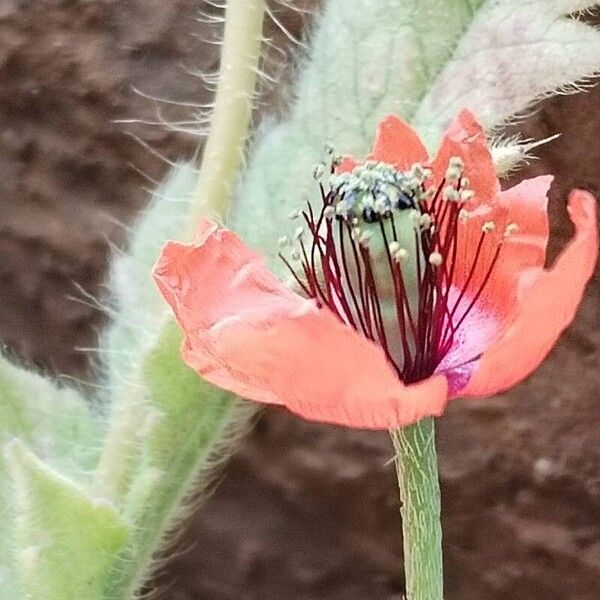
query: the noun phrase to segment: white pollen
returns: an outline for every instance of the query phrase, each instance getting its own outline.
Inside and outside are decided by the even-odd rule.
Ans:
[[[291,211],[288,215],[288,217],[290,220],[294,220],[300,217],[300,213],[301,214],[299,210],[293,210],[295,211]]]
[[[459,193],[455,188],[454,186],[446,186],[443,191],[443,198],[448,201],[453,202],[458,200],[459,198]]]
[[[399,251],[401,247],[399,243],[397,241],[394,241],[390,242],[389,247],[390,254],[394,255]]]
[[[369,231],[365,231],[363,232],[362,232],[358,240],[360,245],[364,246],[368,246],[371,237],[371,233]]]
[[[454,167],[449,167],[446,171],[445,176],[446,180],[450,182],[456,182],[461,177],[462,171],[461,169]]]
[[[429,263],[434,266],[439,267],[443,262],[443,258],[441,254],[437,252],[432,252],[429,257]]]
[[[427,213],[422,213],[419,219],[419,223],[422,228],[426,230],[430,228],[432,224],[432,220],[430,215]]]
[[[406,260],[408,257],[408,252],[405,248],[401,248],[396,251],[394,255],[396,261],[399,262]]]
[[[449,161],[449,165],[451,168],[464,169],[464,162],[461,157],[456,156],[452,156]]]
[[[335,214],[335,210],[333,206],[330,205],[326,207],[325,208],[323,212],[325,218],[329,219],[333,218],[334,214]]]
[[[519,226],[515,223],[509,223],[506,227],[504,233],[504,237],[509,237],[519,232]]]
[[[461,222],[464,223],[469,220],[471,216],[469,212],[465,209],[464,208],[459,211],[458,217]]]
[[[300,253],[296,250],[294,250],[291,254],[291,256],[292,260],[297,261],[299,261],[301,257],[300,258]]]
[[[294,239],[298,241],[299,240],[303,237],[304,233],[304,228],[300,226],[296,228],[294,234]]]
[[[343,218],[347,218],[348,214],[348,206],[345,201],[339,201],[335,208],[335,213]]]
[[[313,175],[314,179],[319,180],[320,180],[323,175],[325,171],[325,166],[321,163],[317,165],[316,165],[313,170]]]
[[[285,236],[281,236],[278,240],[278,245],[280,249],[283,249],[289,246],[291,242],[288,236],[284,235]]]
[[[482,225],[482,229],[483,233],[490,233],[494,231],[495,227],[495,222],[493,221],[487,221]]]
[[[475,195],[474,191],[469,189],[465,189],[460,192],[460,200],[464,202],[467,202],[471,200]]]
[[[431,186],[425,190],[423,197],[424,200],[428,200],[433,198],[436,192],[436,191],[435,187]]]

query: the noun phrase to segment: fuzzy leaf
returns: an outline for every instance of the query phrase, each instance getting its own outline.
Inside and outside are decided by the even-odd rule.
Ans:
[[[113,296],[112,322],[103,339],[101,348],[104,352],[110,389],[114,392],[129,382],[132,368],[139,366],[140,354],[154,346],[160,330],[156,323],[166,312],[164,302],[155,287],[149,274],[165,240],[177,238],[181,231],[185,230],[191,206],[190,198],[196,184],[197,172],[192,163],[181,163],[169,171],[165,179],[153,194],[148,206],[133,226],[129,249],[114,259],[111,270],[110,286]]]
[[[125,516],[136,525],[136,534],[121,566],[115,572],[116,577],[111,586],[111,598],[129,598],[144,579],[152,565],[152,556],[165,536],[174,526],[187,496],[192,490],[196,500],[206,487],[216,466],[229,456],[234,439],[246,429],[249,420],[256,410],[252,404],[239,401],[230,394],[214,387],[203,380],[181,360],[179,353],[182,337],[181,329],[172,321],[167,323],[156,349],[147,357],[144,370],[146,384],[149,391],[152,416],[148,423],[143,455],[125,503]]]
[[[218,462],[228,457],[233,435],[243,427],[254,410],[249,404],[242,404],[229,394],[206,383],[184,364],[180,356],[181,333],[150,277],[150,271],[165,241],[179,237],[188,228],[191,196],[196,185],[197,174],[190,163],[174,168],[155,193],[149,207],[133,227],[130,247],[114,264],[110,283],[114,296],[114,319],[102,343],[107,362],[108,388],[112,392],[108,432],[94,486],[111,497],[135,528],[135,534],[121,555],[118,567],[112,572],[108,595],[113,600],[130,600],[152,568],[154,555],[163,548],[166,536],[175,526],[180,515],[181,505],[188,494],[201,492]]]
[[[101,598],[106,584],[106,577],[128,535],[128,528],[113,506],[102,500],[90,497],[82,488],[58,474],[41,461],[19,440],[14,440],[6,446],[5,457],[13,481],[16,522],[15,553],[25,596],[31,600],[75,600]]]
[[[100,434],[100,424],[90,411],[84,399],[73,389],[56,385],[49,379],[16,366],[0,355],[0,448],[9,440],[17,436],[26,441],[48,464],[81,482],[87,480],[89,471],[96,460]],[[12,501],[10,497],[11,489],[7,484],[7,475],[4,463],[0,460],[0,561],[0,597],[7,599],[17,597],[18,579],[15,574]]]
[[[127,490],[143,448],[145,429],[143,424],[152,418],[152,410],[147,401],[147,394],[142,372],[145,357],[157,344],[164,322],[170,318],[168,309],[153,283],[150,273],[164,243],[169,239],[175,238],[186,229],[191,207],[191,196],[196,184],[197,172],[192,163],[181,163],[172,169],[153,194],[148,206],[131,228],[131,236],[128,249],[114,259],[108,284],[112,294],[111,323],[101,340],[100,347],[106,381],[106,389],[110,395],[105,398],[110,421],[102,455],[95,479],[102,492],[120,505]]]
[[[515,115],[524,111],[536,100],[556,90],[568,90],[570,85],[593,75],[600,70],[600,32],[583,22],[564,16],[566,12],[594,4],[589,2],[571,2],[547,0],[501,0],[496,2],[488,1],[477,15],[468,31],[462,38],[452,58],[433,84],[414,117],[413,124],[426,136],[430,146],[434,146],[444,124],[461,108],[466,107],[471,109],[488,130],[492,130]]]
[[[377,123],[385,114],[393,112],[410,120],[433,79],[442,69],[483,0],[331,0],[326,6],[312,41],[310,54],[295,90],[296,98],[286,121],[267,130],[256,145],[232,215],[232,225],[250,244],[261,248],[273,257],[277,252],[277,239],[291,227],[285,219],[289,212],[300,207],[303,197],[316,191],[316,183],[311,178],[312,168],[323,159],[324,144],[329,141],[340,151],[361,156],[369,152]],[[443,27],[432,25],[443,22]]]
[[[323,144],[330,141],[339,152],[365,156],[369,150],[378,120],[391,111],[414,123],[432,150],[445,124],[463,105],[473,108],[491,130],[544,94],[592,74],[600,64],[600,35],[591,27],[563,15],[597,4],[588,0],[446,0],[442,1],[390,0],[330,0],[313,37],[310,52],[287,119],[274,126],[264,125],[250,158],[248,170],[241,184],[233,216],[233,226],[252,245],[261,249],[273,259],[277,253],[277,238],[292,230],[285,217],[319,192],[310,176],[313,168],[323,157]],[[513,154],[517,162],[525,153],[515,146]],[[284,270],[279,261],[273,260],[273,268]]]

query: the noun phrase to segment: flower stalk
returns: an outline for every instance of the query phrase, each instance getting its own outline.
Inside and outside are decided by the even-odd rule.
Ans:
[[[400,492],[403,534],[404,563],[407,600],[443,600],[442,533],[440,517],[441,509],[440,493],[435,442],[435,430],[433,418],[426,418],[415,424],[391,431],[391,435],[395,450],[397,475]]]
[[[265,0],[227,0],[226,18],[222,49],[220,70],[210,131],[204,147],[194,201],[194,210],[190,222],[194,228],[202,217],[209,217],[224,223],[232,195],[233,186],[242,161],[250,124],[261,50],[263,21],[265,10]]]
[[[265,6],[264,0],[228,0],[226,8],[226,21],[223,41],[219,81],[216,94],[210,132],[205,144],[187,228],[182,237],[192,238],[200,218],[209,216],[220,222],[224,221],[231,196],[231,192],[243,155],[251,117],[253,97],[257,79]],[[137,373],[131,376],[134,381],[133,387],[113,403],[113,413],[97,471],[93,488],[107,498],[117,501],[126,493],[135,465],[135,448],[138,442],[142,404],[138,397],[141,382]]]

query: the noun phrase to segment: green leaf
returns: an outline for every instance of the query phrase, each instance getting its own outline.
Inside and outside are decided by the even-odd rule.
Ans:
[[[212,479],[215,468],[230,455],[234,440],[245,430],[256,409],[253,404],[241,402],[227,392],[216,388],[203,380],[181,360],[179,350],[183,334],[172,320],[165,327],[155,350],[147,356],[144,369],[145,381],[150,394],[151,418],[147,421],[142,458],[126,499],[124,509],[126,518],[136,524],[136,534],[111,586],[111,597],[126,599],[134,593],[150,571],[154,554],[162,547],[163,539],[172,529],[181,513],[187,496],[192,492],[196,501]]]
[[[285,121],[269,130],[255,146],[232,216],[232,226],[252,245],[261,249],[274,258],[278,251],[277,239],[291,228],[285,217],[292,211],[300,207],[305,196],[313,197],[317,188],[311,177],[312,169],[324,156],[324,144],[329,141],[340,152],[363,156],[369,153],[377,124],[384,115],[392,112],[410,119],[435,78],[451,56],[462,34],[468,27],[483,0],[329,0],[311,43],[310,53],[295,90],[295,100]]]
[[[470,108],[489,131],[531,107],[532,103],[554,92],[576,91],[581,88],[574,84],[592,76],[600,71],[600,32],[588,24],[565,16],[568,12],[591,6],[597,2],[554,0],[501,0],[486,2],[461,40],[452,57],[433,83],[414,117],[413,122],[433,147],[440,135],[444,124],[463,107]]]
[[[588,0],[380,0],[330,0],[316,28],[290,110],[281,123],[268,127],[255,144],[233,214],[232,226],[246,241],[271,257],[273,268],[285,272],[281,261],[276,260],[278,238],[293,229],[285,217],[319,192],[310,176],[314,166],[323,159],[323,145],[330,142],[338,152],[362,157],[368,154],[380,119],[392,111],[413,123],[433,151],[448,120],[462,107],[472,108],[490,132],[543,96],[558,90],[577,89],[573,83],[596,73],[600,65],[600,34],[592,27],[563,15],[597,4]],[[526,155],[528,149],[514,145],[500,154],[505,172]]]
[[[20,440],[14,440],[5,447],[5,459],[13,481],[16,522],[15,555],[25,595],[29,600],[76,600],[100,598],[105,588],[107,574],[128,536],[128,526],[120,517],[114,507],[101,498],[94,498],[70,480],[58,474],[41,461]]]
[[[162,246],[167,240],[176,238],[187,226],[191,209],[191,197],[196,184],[197,172],[192,163],[180,163],[172,168],[153,194],[148,206],[131,229],[131,236],[127,250],[118,256],[112,264],[108,286],[112,295],[111,322],[101,340],[100,347],[106,381],[106,390],[110,393],[104,398],[109,421],[103,451],[95,476],[97,489],[121,506],[142,451],[142,424],[152,417],[142,372],[145,355],[154,349],[159,339],[163,325],[169,317],[168,308],[155,286],[150,274]]]
[[[60,387],[45,377],[18,367],[0,355],[0,447],[16,436],[26,441],[49,465],[81,482],[87,481],[90,470],[97,458],[100,434],[100,424],[89,409],[84,399],[72,388]],[[12,500],[5,464],[0,460],[0,564],[0,598],[18,598],[18,579],[15,575]]]
[[[191,209],[191,198],[197,179],[197,172],[193,164],[182,162],[171,169],[164,180],[152,195],[148,206],[142,213],[131,229],[131,236],[128,249],[116,257],[112,264],[109,285],[113,300],[112,321],[101,341],[106,371],[109,382],[108,388],[114,397],[122,392],[123,388],[130,387],[132,369],[139,367],[140,356],[155,345],[160,329],[157,324],[166,313],[165,304],[149,275],[164,243],[170,239],[175,239],[186,229]]]

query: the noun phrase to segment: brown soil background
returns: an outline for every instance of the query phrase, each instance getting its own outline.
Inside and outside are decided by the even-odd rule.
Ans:
[[[104,320],[96,311],[68,298],[77,294],[74,284],[101,295],[111,244],[121,248],[126,242],[125,227],[146,202],[148,182],[139,172],[159,180],[168,167],[127,134],[132,132],[168,158],[191,155],[196,141],[156,126],[115,123],[118,118],[156,119],[155,105],[132,90],[193,102],[204,102],[211,94],[185,68],[210,69],[217,65],[217,48],[206,41],[214,38],[214,29],[195,21],[199,4],[191,0],[0,1],[0,338],[9,350],[55,373],[90,379],[90,356],[76,348],[93,345]],[[509,393],[486,401],[455,402],[438,426],[443,495],[447,600],[599,600],[600,592],[600,279],[595,275],[577,318],[547,361],[532,377]],[[403,589],[396,490],[387,435],[305,423],[279,410],[269,410],[230,463],[214,496],[194,517],[174,559],[159,578],[162,600],[400,600]],[[600,87],[585,94],[548,100],[518,129],[537,138],[562,130],[561,140],[540,150],[540,158],[518,176],[556,173],[552,197],[552,218],[556,249],[571,233],[564,213],[565,191],[576,185],[600,194]],[[299,15],[279,14],[296,34],[303,26]],[[190,109],[176,108],[165,113],[169,119],[188,118]],[[273,36],[282,44],[284,37],[271,26]]]

